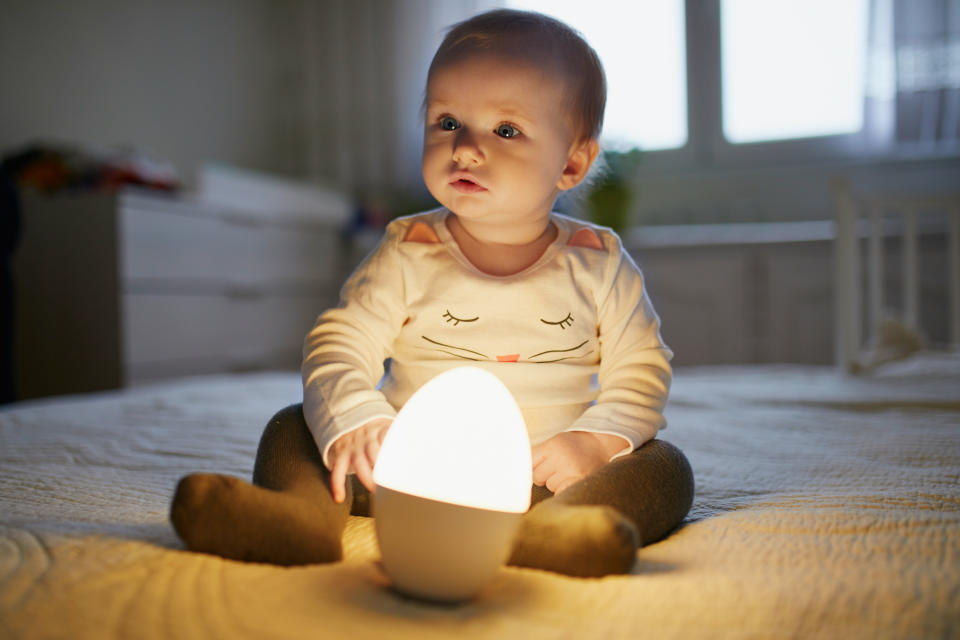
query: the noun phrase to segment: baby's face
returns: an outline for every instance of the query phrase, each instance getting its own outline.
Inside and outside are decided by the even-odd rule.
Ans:
[[[428,85],[422,169],[425,183],[433,196],[462,219],[514,228],[519,223],[545,221],[560,190],[576,186],[563,178],[574,144],[572,127],[565,111],[565,84],[562,79],[529,65],[493,55],[471,57],[443,66],[435,72]]]

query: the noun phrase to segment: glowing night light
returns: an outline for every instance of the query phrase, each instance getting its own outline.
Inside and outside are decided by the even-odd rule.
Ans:
[[[529,508],[532,469],[529,440],[523,418],[510,392],[495,375],[477,367],[456,367],[437,376],[424,385],[404,405],[385,436],[374,470],[374,517],[383,565],[396,590],[432,600],[459,601],[475,595],[495,574],[507,558],[520,517]]]

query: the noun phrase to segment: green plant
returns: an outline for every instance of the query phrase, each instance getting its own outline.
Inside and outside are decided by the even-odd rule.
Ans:
[[[598,224],[612,228],[619,233],[629,225],[631,207],[635,195],[632,178],[640,159],[639,149],[625,152],[617,152],[609,151],[602,153],[600,174],[591,187],[586,199],[587,211],[590,220]]]

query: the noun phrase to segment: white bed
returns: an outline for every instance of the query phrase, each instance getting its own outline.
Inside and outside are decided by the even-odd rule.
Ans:
[[[758,366],[679,369],[668,411],[669,428],[661,435],[685,449],[696,473],[697,493],[693,510],[682,528],[663,541],[640,550],[632,575],[587,580],[506,567],[476,601],[457,606],[436,606],[402,598],[385,587],[371,521],[352,518],[346,536],[346,560],[340,564],[292,568],[240,563],[183,551],[167,520],[167,507],[176,480],[188,471],[220,471],[248,477],[261,427],[274,410],[301,399],[296,373],[268,373],[198,378],[123,391],[51,399],[15,405],[0,412],[0,638],[450,638],[703,638],[745,637],[940,638],[960,636],[960,360],[945,353],[882,366],[869,377],[846,377],[827,367]]]

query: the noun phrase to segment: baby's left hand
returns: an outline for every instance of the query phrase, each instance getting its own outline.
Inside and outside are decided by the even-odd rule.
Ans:
[[[545,486],[556,495],[569,486],[605,464],[615,454],[630,445],[625,439],[617,436],[580,431],[566,431],[556,435],[532,448],[533,478],[535,485]]]

